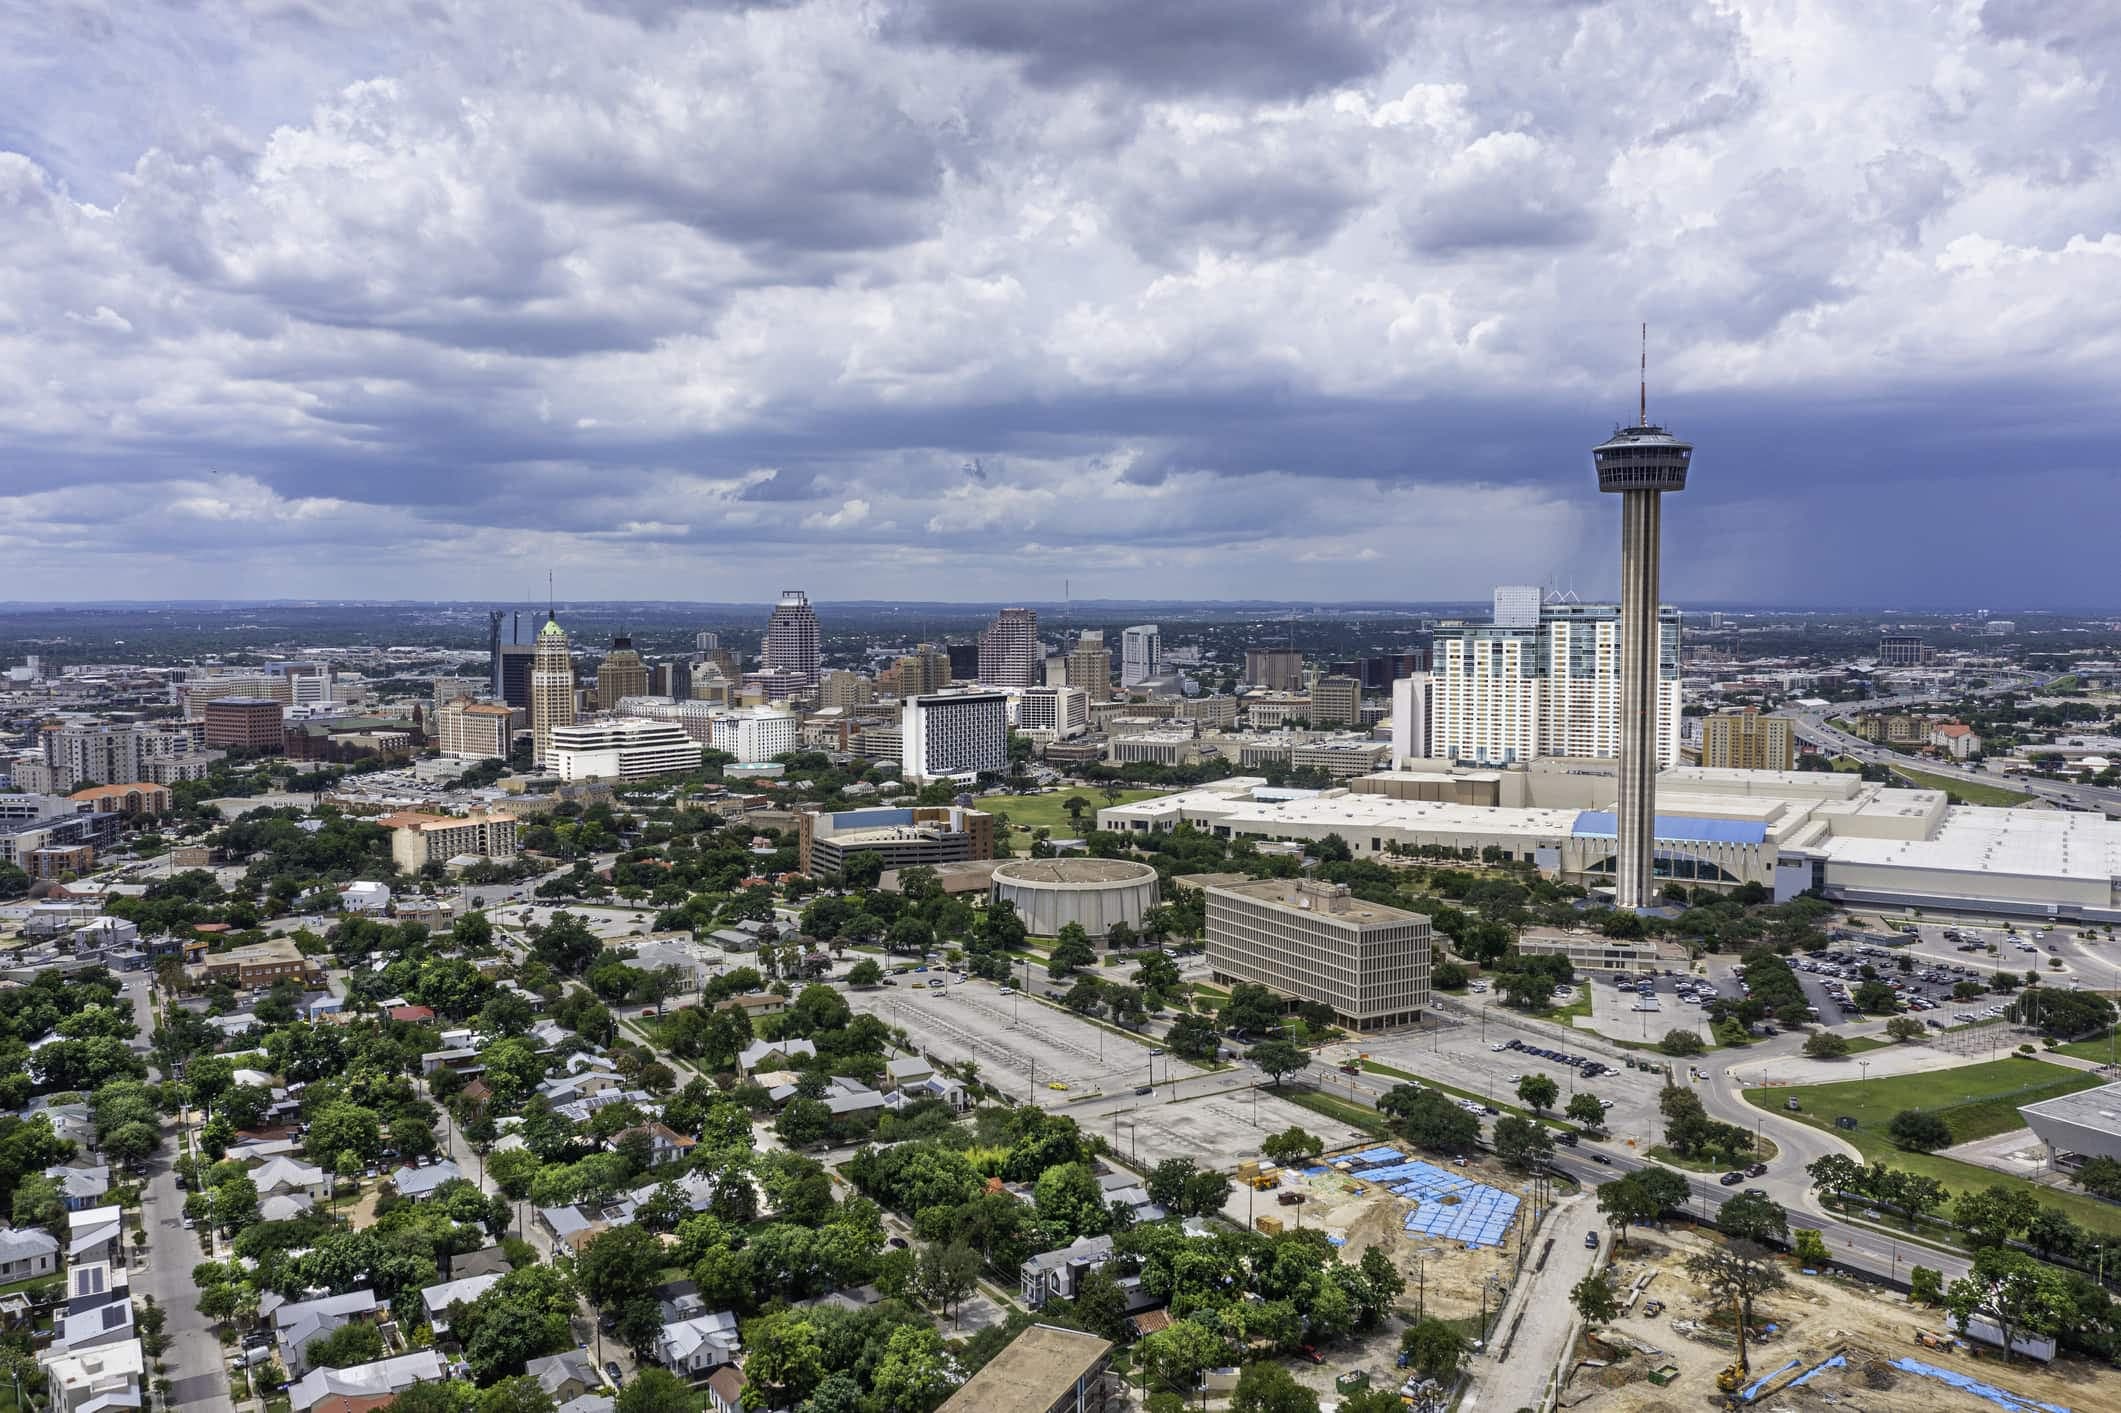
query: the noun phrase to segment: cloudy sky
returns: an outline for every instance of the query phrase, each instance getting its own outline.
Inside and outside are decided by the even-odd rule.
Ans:
[[[1636,324],[1651,322],[1651,414],[1698,442],[1694,487],[1666,508],[1666,591],[1683,602],[2114,606],[2121,513],[2115,385],[2121,338],[2121,23],[2110,6],[2060,0],[1396,3],[1392,0],[540,0],[22,0],[0,15],[0,598],[370,595],[524,598],[553,570],[566,597],[760,599],[791,583],[824,598],[1106,597],[1474,598],[1496,581],[1549,580],[1611,594],[1618,507],[1593,493],[1585,448],[1635,410]]]

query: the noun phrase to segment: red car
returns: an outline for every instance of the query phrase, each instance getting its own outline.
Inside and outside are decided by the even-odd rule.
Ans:
[[[1313,1345],[1305,1344],[1299,1347],[1299,1354],[1314,1364],[1320,1364],[1324,1363],[1324,1357]]]

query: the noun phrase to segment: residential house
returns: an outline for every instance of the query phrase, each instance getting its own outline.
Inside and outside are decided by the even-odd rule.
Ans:
[[[260,1300],[260,1316],[271,1319],[281,1360],[292,1378],[308,1371],[306,1351],[310,1342],[353,1322],[373,1323],[384,1316],[386,1308],[371,1289],[364,1289],[297,1302],[284,1302],[276,1294],[268,1294]]]
[[[1100,1175],[1099,1182],[1103,1198],[1108,1208],[1116,1202],[1131,1208],[1136,1223],[1161,1220],[1170,1215],[1165,1208],[1151,1199],[1140,1178],[1131,1173],[1115,1172]]]
[[[315,1202],[304,1193],[281,1193],[262,1198],[259,1203],[259,1217],[262,1222],[280,1222],[296,1220],[315,1209]]]
[[[919,1055],[892,1059],[885,1062],[886,1087],[895,1090],[918,1084],[934,1076],[935,1070],[932,1063]]]
[[[371,1363],[342,1369],[317,1369],[290,1384],[287,1391],[293,1413],[309,1413],[329,1397],[366,1398],[397,1395],[417,1382],[440,1380],[447,1374],[439,1356],[431,1348]]]
[[[117,1206],[105,1206],[68,1212],[68,1263],[75,1264],[90,1261],[105,1261],[115,1265],[123,1262],[123,1210]]]
[[[54,1275],[59,1269],[59,1241],[41,1228],[0,1228],[0,1285]]]
[[[834,1076],[829,1083],[822,1100],[836,1119],[859,1114],[875,1115],[887,1108],[885,1094],[857,1080],[843,1076]]]
[[[110,1185],[110,1171],[108,1165],[80,1166],[55,1165],[44,1170],[44,1174],[59,1186],[67,1211],[79,1211],[99,1206],[108,1193]]]
[[[389,887],[378,881],[358,881],[341,886],[339,893],[339,901],[342,912],[380,914],[388,910],[393,896]]]
[[[746,1380],[739,1369],[732,1365],[713,1371],[706,1383],[709,1405],[715,1413],[745,1413],[742,1395]]]
[[[137,1339],[49,1358],[44,1362],[50,1413],[109,1413],[145,1407],[144,1373],[147,1365],[141,1343]]]
[[[308,1198],[312,1203],[329,1199],[330,1182],[323,1168],[291,1157],[274,1156],[251,1171],[250,1176],[261,1198],[279,1195],[299,1195]]]
[[[567,1351],[527,1361],[525,1373],[534,1380],[556,1404],[563,1404],[602,1389],[602,1382],[591,1360],[580,1351]]]
[[[738,1071],[747,1076],[760,1069],[791,1067],[804,1060],[815,1060],[817,1052],[815,1045],[807,1039],[787,1039],[779,1041],[756,1040],[742,1050],[737,1057]]]
[[[682,1134],[659,1122],[651,1122],[624,1130],[607,1140],[606,1147],[613,1151],[619,1151],[628,1136],[637,1133],[646,1135],[650,1143],[649,1164],[651,1168],[683,1160],[698,1146],[698,1140]]]
[[[615,1400],[610,1395],[601,1393],[587,1393],[559,1405],[554,1413],[615,1413]]]
[[[607,1228],[605,1223],[576,1204],[556,1207],[542,1207],[537,1209],[537,1218],[556,1243],[578,1252],[593,1236]]]
[[[97,1305],[60,1317],[54,1332],[54,1345],[73,1355],[88,1350],[137,1340],[139,1334],[134,1322],[132,1304],[128,1298]]]
[[[445,1159],[427,1167],[400,1167],[390,1175],[390,1179],[399,1196],[417,1201],[423,1201],[432,1196],[438,1187],[462,1176],[454,1161]]]
[[[480,1059],[480,1052],[475,1048],[461,1047],[436,1050],[423,1054],[420,1059],[422,1076],[431,1075],[438,1069],[446,1067],[466,1077],[483,1073],[484,1067]]]
[[[469,1304],[501,1280],[502,1275],[489,1273],[450,1280],[423,1288],[420,1293],[430,1327],[437,1337],[448,1334],[447,1310],[454,1303]]]
[[[652,1353],[655,1361],[675,1373],[690,1378],[732,1362],[741,1348],[737,1333],[737,1318],[733,1313],[725,1311],[693,1316],[666,1324],[656,1339]]]
[[[129,1300],[129,1277],[125,1268],[104,1262],[89,1262],[72,1268],[67,1272],[68,1290],[66,1312],[70,1315],[115,1302],[122,1303]]]
[[[451,1279],[460,1280],[473,1276],[491,1274],[495,1275],[506,1274],[511,1267],[502,1248],[496,1245],[452,1256],[449,1261],[448,1272]]]
[[[1109,1235],[1081,1238],[1068,1246],[1029,1257],[1020,1266],[1020,1289],[1023,1302],[1029,1309],[1038,1310],[1049,1300],[1059,1298],[1073,1299],[1084,1276],[1112,1259],[1113,1243]]]

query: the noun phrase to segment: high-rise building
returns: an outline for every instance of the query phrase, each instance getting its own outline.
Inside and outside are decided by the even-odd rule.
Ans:
[[[898,696],[907,697],[942,691],[951,682],[953,673],[949,653],[932,643],[920,643],[912,653],[896,659]]]
[[[1008,695],[999,691],[967,691],[907,698],[901,709],[902,776],[911,781],[946,779],[970,781],[983,773],[1003,774],[1009,766]]]
[[[1429,678],[1425,672],[1397,679],[1392,685],[1392,763],[1415,758],[1426,758],[1429,754]]]
[[[222,758],[218,752],[206,753],[203,721],[111,722],[65,718],[42,726],[37,739],[44,782],[41,788],[64,795],[86,786],[143,782],[172,783],[203,778],[212,761]]]
[[[1205,888],[1207,960],[1212,977],[1221,984],[1244,982],[1263,986],[1292,1002],[1320,1002],[1332,1008],[1338,1023],[1357,1031],[1413,1024],[1429,1004],[1432,928],[1427,916],[1355,898],[1347,886],[1308,879],[1269,879]]]
[[[442,704],[437,713],[437,743],[442,756],[463,759],[505,758],[510,754],[516,712],[505,704],[474,701],[467,697],[460,697]]]
[[[872,680],[858,673],[845,670],[834,670],[824,674],[820,689],[820,706],[827,708],[846,709],[870,703],[875,700],[875,685]],[[902,665],[910,659],[901,659]]]
[[[1791,770],[1795,763],[1795,742],[1790,719],[1762,714],[1753,706],[1740,711],[1709,715],[1702,720],[1702,766],[1709,767],[1757,770]]]
[[[647,695],[649,688],[648,671],[630,637],[622,633],[614,637],[610,649],[598,667],[596,679],[596,700],[599,711],[610,711],[625,697]]]
[[[1515,628],[1536,627],[1539,622],[1544,596],[1538,586],[1518,585],[1504,585],[1494,588],[1492,620],[1495,626]]]
[[[718,633],[710,631],[700,631],[695,633],[695,652],[705,653],[718,649],[720,645]]]
[[[799,744],[799,721],[794,713],[776,707],[758,706],[714,714],[712,721],[711,745],[716,749],[734,755],[740,763],[749,764],[769,762],[782,753],[796,749]]]
[[[1159,674],[1164,669],[1160,631],[1157,625],[1138,625],[1124,629],[1122,637],[1122,664],[1120,684],[1124,688],[1133,686]]]
[[[1661,673],[1667,637],[1660,601],[1661,507],[1663,493],[1685,490],[1694,447],[1646,420],[1646,389],[1638,425],[1620,427],[1592,452],[1600,491],[1622,496],[1622,541],[1619,673],[1621,678],[1618,817],[1616,822],[1615,901],[1623,909],[1643,909],[1655,900],[1653,866],[1656,776],[1661,764]]]
[[[1069,687],[1034,687],[1023,690],[1017,705],[1017,730],[1029,734],[1043,734],[1046,739],[1069,739],[1087,730],[1090,696],[1080,689]]]
[[[1292,692],[1301,690],[1303,683],[1303,655],[1292,647],[1246,649],[1243,681],[1250,685],[1271,692]]]
[[[802,590],[783,590],[769,620],[762,649],[761,664],[767,670],[779,670],[799,676],[806,689],[814,690],[819,683],[821,657],[819,620]]]
[[[1927,665],[1934,661],[1935,651],[1921,637],[1905,635],[1883,635],[1880,640],[1878,655],[1879,666],[1889,667],[1906,667]]]
[[[575,681],[568,636],[551,614],[537,635],[530,679],[530,711],[534,763],[540,767],[546,766],[555,728],[573,725],[576,719]]]
[[[495,660],[496,684],[493,690],[496,699],[511,707],[527,711],[531,704],[530,678],[536,651],[534,645],[508,644],[501,647]]]
[[[1316,679],[1310,691],[1309,722],[1315,728],[1334,726],[1352,727],[1361,724],[1361,685],[1354,677],[1330,675]]]
[[[1480,624],[1438,628],[1432,652],[1434,668],[1428,679],[1428,756],[1498,765],[1551,755],[1614,759],[1620,751],[1621,687],[1619,668],[1620,611],[1611,604],[1551,603],[1542,606],[1536,626],[1522,629]],[[1658,670],[1658,758],[1665,767],[1679,764],[1680,686],[1678,668],[1679,614],[1667,606],[1659,611],[1663,647]]]
[[[944,644],[944,650],[948,656],[950,680],[969,682],[977,679],[979,667],[979,646],[978,642],[956,643]]]
[[[1083,630],[1076,644],[1067,653],[1066,685],[1089,693],[1097,700],[1104,700],[1111,692],[1111,654],[1104,644],[1104,636],[1101,630]]]
[[[983,685],[1010,688],[1024,688],[1041,684],[1044,654],[1037,637],[1037,616],[1034,610],[1013,607],[1003,609],[980,636],[976,679]]]
[[[276,753],[285,749],[285,706],[271,698],[230,696],[211,699],[204,703],[205,741],[209,748],[244,751],[254,753]]]

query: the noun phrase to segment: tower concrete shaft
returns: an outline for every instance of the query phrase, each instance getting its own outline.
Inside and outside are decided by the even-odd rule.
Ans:
[[[1655,833],[1655,788],[1659,759],[1658,743],[1661,634],[1659,612],[1662,491],[1630,489],[1622,494],[1622,580],[1620,642],[1619,800],[1617,809],[1616,902],[1621,909],[1642,909],[1656,901],[1653,856]]]

